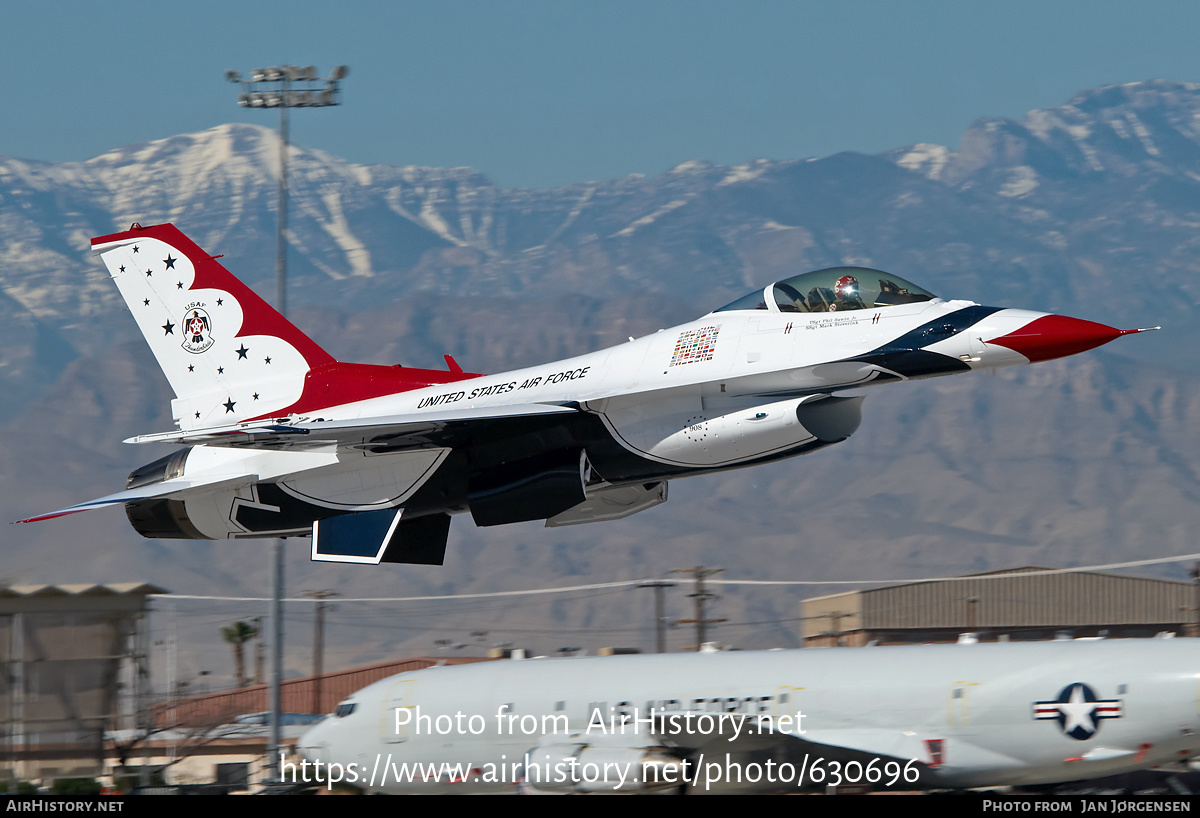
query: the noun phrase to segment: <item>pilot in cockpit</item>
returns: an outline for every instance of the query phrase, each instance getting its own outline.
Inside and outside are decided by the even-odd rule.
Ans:
[[[853,275],[844,275],[838,279],[835,285],[835,295],[836,299],[829,307],[830,311],[862,310],[866,308],[859,294],[859,282]]]

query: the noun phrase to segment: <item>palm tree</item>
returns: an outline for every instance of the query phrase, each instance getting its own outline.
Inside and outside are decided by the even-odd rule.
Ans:
[[[253,639],[258,635],[258,630],[250,624],[244,621],[237,621],[231,625],[221,628],[221,634],[225,641],[231,644],[234,657],[237,683],[238,687],[245,687],[247,683],[243,650],[244,643]]]

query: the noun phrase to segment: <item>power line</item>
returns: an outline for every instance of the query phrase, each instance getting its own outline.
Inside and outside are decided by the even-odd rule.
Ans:
[[[708,580],[711,584],[733,586],[813,586],[836,585],[900,585],[933,582],[1001,580],[1039,576],[1089,572],[1183,562],[1200,559],[1200,552],[1178,556],[1055,569],[963,576],[941,576],[914,578],[885,578],[830,580]],[[656,577],[570,586],[540,588],[512,591],[397,597],[344,597],[339,602],[387,603],[496,598],[565,593],[580,591],[633,587],[659,581]],[[152,597],[173,600],[224,601],[259,602],[268,601],[268,597],[240,597],[209,595],[161,594]],[[310,598],[285,598],[285,602],[315,602]]]

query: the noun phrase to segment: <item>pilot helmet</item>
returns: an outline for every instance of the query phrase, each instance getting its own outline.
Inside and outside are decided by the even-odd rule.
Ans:
[[[845,275],[838,279],[835,285],[835,291],[836,295],[839,300],[856,297],[858,293],[859,284],[856,278],[851,275]]]

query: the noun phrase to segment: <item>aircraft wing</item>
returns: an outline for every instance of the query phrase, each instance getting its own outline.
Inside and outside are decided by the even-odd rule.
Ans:
[[[888,756],[906,760],[925,757],[927,753],[927,747],[923,738],[911,731],[906,731],[872,728],[857,728],[836,730],[808,730],[805,734],[805,740],[820,746],[838,747],[842,749],[870,754],[874,756]]]
[[[910,789],[933,785],[934,770],[923,760],[928,754],[927,746],[918,737],[895,730],[806,731],[804,735],[757,729],[753,717],[747,717],[741,732],[726,728],[707,736],[699,735],[693,740],[670,735],[668,726],[656,733],[665,745],[687,750],[688,758],[695,762],[715,760],[725,762],[727,753],[731,761],[744,765],[752,763],[764,764],[768,758],[778,764],[790,763],[797,771],[804,769],[804,780],[795,782],[807,789],[846,784],[870,783],[878,787]],[[712,782],[706,791],[717,792],[730,783],[721,775],[722,780]]]
[[[652,727],[640,733],[576,734],[571,739],[586,740],[582,743],[563,742],[563,737],[548,735],[529,755],[534,758],[555,758],[558,751],[583,763],[620,759],[634,764],[645,777],[642,782],[648,790],[660,789],[668,783],[685,784],[691,790],[710,794],[733,793],[774,793],[797,790],[823,789],[829,785],[869,784],[876,789],[916,789],[936,785],[936,767],[920,759],[929,754],[923,740],[898,730],[857,730],[827,731],[820,736],[776,731],[759,723],[755,717],[738,714],[689,714],[711,719],[706,727],[687,720],[688,714],[680,712],[657,716]],[[751,775],[752,770],[774,769],[775,775]],[[790,765],[790,772],[783,772],[782,765]]]
[[[199,478],[179,477],[133,489],[129,489],[62,509],[13,522],[20,523],[37,522],[95,509],[147,499],[166,497],[194,489],[204,487],[215,489],[238,486],[256,482],[259,478],[258,474],[240,474],[236,475],[207,475]]]
[[[376,452],[452,444],[450,438],[463,433],[479,433],[490,426],[500,431],[507,427],[538,418],[576,414],[580,411],[576,405],[542,404],[517,404],[498,407],[476,407],[348,420],[296,419],[275,419],[199,429],[142,435],[127,439],[127,443],[168,443],[188,445],[207,445],[259,449],[294,449],[325,448],[332,444],[342,448],[362,448]]]

